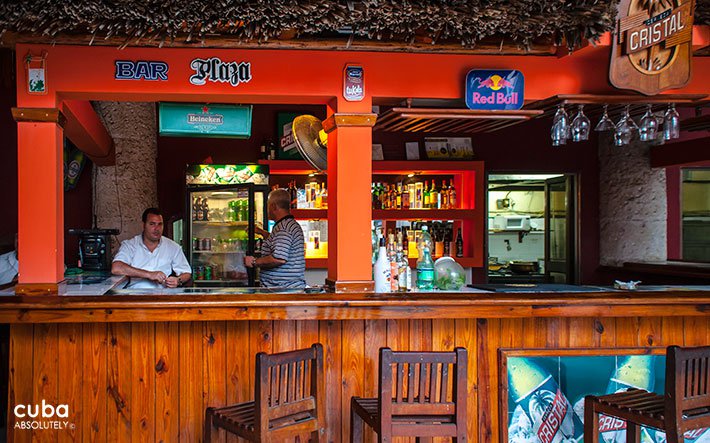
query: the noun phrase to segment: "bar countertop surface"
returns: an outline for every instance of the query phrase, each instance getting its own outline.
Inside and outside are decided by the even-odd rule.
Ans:
[[[710,286],[641,286],[638,290],[628,291],[596,286],[540,285],[481,285],[486,289],[466,288],[454,292],[436,291],[382,294],[365,292],[349,293],[328,293],[318,289],[292,290],[257,288],[184,288],[151,290],[121,289],[125,284],[124,278],[115,276],[65,284],[59,296],[16,296],[11,289],[0,292],[0,323],[46,323],[152,321],[255,320],[310,320],[438,318],[591,317],[623,317],[656,315],[687,316],[710,315]]]

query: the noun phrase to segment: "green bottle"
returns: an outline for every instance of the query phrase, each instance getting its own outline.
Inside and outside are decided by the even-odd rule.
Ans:
[[[417,261],[417,288],[421,290],[430,290],[434,288],[434,264],[431,257],[429,248],[425,246],[422,254]]]

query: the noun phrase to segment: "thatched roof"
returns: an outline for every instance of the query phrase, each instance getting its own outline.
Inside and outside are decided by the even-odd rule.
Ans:
[[[232,36],[243,40],[264,41],[288,34],[298,37],[316,37],[348,34],[348,29],[359,38],[399,41],[406,44],[419,37],[434,42],[456,42],[470,47],[487,38],[494,37],[525,46],[541,37],[552,37],[560,43],[564,36],[567,40],[594,39],[612,28],[617,0],[364,0],[276,0],[270,1],[216,0],[204,1],[184,0],[123,0],[119,1],[97,0],[12,0],[0,2],[0,30],[51,37],[62,35],[94,35],[97,40],[112,37],[125,38],[126,44],[135,44],[139,38],[163,41],[168,44],[174,41],[208,41],[216,36]]]
[[[262,42],[279,37],[310,38],[355,35],[358,39],[387,40],[408,44],[418,39],[434,43],[455,42],[467,47],[473,47],[479,42],[493,38],[526,47],[539,38],[546,37],[558,43],[566,42],[568,46],[576,46],[582,38],[593,40],[612,28],[618,0],[291,0],[255,1],[233,0],[118,0],[7,0],[0,3],[0,30],[53,38],[62,35],[93,35],[94,39],[121,38],[125,44],[140,44],[150,40],[168,44],[175,42],[202,42],[209,45],[210,39],[227,36],[244,41]],[[709,0],[698,0],[698,22],[710,23]]]

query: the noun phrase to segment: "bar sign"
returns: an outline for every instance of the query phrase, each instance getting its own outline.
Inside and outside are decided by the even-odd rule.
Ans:
[[[346,65],[344,72],[344,87],[343,96],[346,101],[362,101],[365,95],[364,84],[364,70],[362,66]]]

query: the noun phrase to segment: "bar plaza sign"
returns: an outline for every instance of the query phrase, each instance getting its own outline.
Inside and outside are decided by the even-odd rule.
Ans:
[[[691,71],[693,11],[693,0],[622,0],[619,6],[619,17],[615,31],[610,68],[610,81],[617,88],[637,91],[650,96],[667,89],[683,87],[690,81]]]
[[[465,95],[467,108],[474,110],[518,110],[523,106],[524,96],[524,76],[520,71],[514,70],[472,70],[467,73]]]

